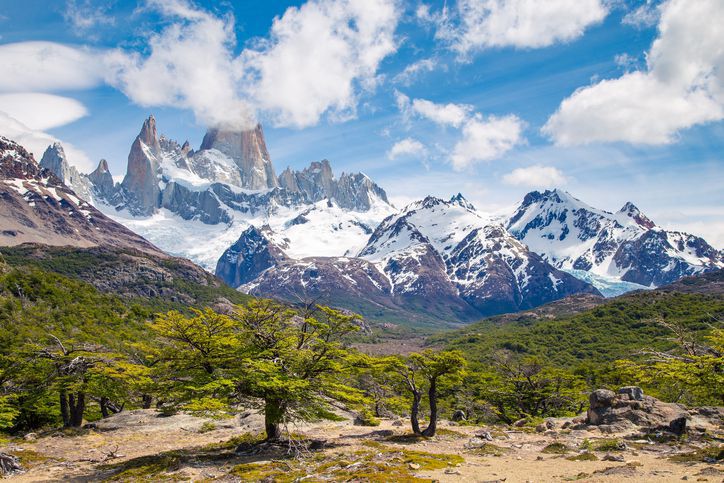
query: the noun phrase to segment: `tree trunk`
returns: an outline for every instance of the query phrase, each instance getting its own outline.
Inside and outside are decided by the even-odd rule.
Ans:
[[[69,411],[67,393],[63,390],[59,394],[60,411],[63,422],[63,427],[70,427],[70,415]]]
[[[265,428],[267,437],[267,441],[278,441],[281,437],[281,422],[283,421],[284,413],[284,406],[281,400],[274,399],[265,399]]]
[[[151,395],[147,394],[143,394],[142,397],[142,408],[145,409],[150,409],[152,404],[153,399]]]
[[[433,437],[436,431],[437,415],[437,404],[436,383],[436,379],[432,378],[428,392],[430,411],[430,419],[429,423],[427,427],[421,434],[426,437]]]
[[[109,407],[108,406],[109,401],[107,397],[104,396],[100,398],[99,403],[100,408],[101,412],[103,418],[108,418],[110,415]]]
[[[413,391],[413,401],[410,414],[411,422],[412,429],[414,434],[421,434],[418,417],[421,399],[421,393],[418,391]]]
[[[85,407],[85,394],[81,392],[73,394],[72,392],[68,397],[69,402],[70,418],[70,427],[75,427],[77,428],[82,426],[83,418]]]

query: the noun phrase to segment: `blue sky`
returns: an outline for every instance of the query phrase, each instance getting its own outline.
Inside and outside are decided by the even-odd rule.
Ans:
[[[198,147],[208,124],[241,125],[262,121],[277,173],[288,165],[300,169],[314,160],[329,158],[336,172],[361,170],[378,182],[398,205],[428,194],[449,196],[460,191],[482,209],[492,210],[514,204],[532,189],[561,187],[594,206],[613,211],[630,199],[660,225],[702,235],[720,248],[724,245],[724,34],[715,26],[724,24],[724,5],[719,1],[550,0],[348,1],[343,0],[194,2],[182,0],[0,0],[0,61],[11,75],[0,81],[0,134],[14,135],[38,146],[55,137],[68,146],[73,162],[83,169],[106,157],[115,176],[123,176],[129,147],[144,118],[153,112],[162,134]],[[26,133],[13,121],[19,121],[31,131]]]

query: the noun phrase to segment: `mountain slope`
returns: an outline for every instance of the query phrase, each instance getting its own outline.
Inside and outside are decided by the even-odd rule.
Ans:
[[[217,264],[216,273],[228,283],[254,295],[269,295],[289,300],[321,298],[325,303],[359,311],[368,318],[401,320],[409,324],[431,324],[442,326],[473,320],[483,315],[512,311],[531,307],[575,293],[598,293],[590,285],[552,267],[506,232],[501,225],[492,225],[459,195],[448,202],[430,197],[386,218],[372,234],[355,257],[349,248],[342,254],[340,245],[353,247],[362,234],[353,235],[359,225],[345,225],[343,214],[332,225],[324,223],[336,219],[336,205],[322,203],[275,229],[267,224],[261,228],[250,228],[226,251]],[[337,226],[353,234],[349,239],[328,238],[337,243],[316,245],[293,230],[300,228],[314,240],[314,232],[324,234]],[[314,252],[314,247],[323,247],[327,252]]]
[[[529,308],[576,293],[599,293],[588,284],[551,266],[508,233],[503,226],[493,223],[458,195],[449,201],[428,197],[405,208],[400,215],[388,218],[378,227],[366,246],[360,253],[361,257],[373,262],[392,279],[396,291],[417,291],[416,283],[427,274],[425,266],[417,263],[422,254],[434,253],[441,262],[437,269],[440,278],[445,278],[455,289],[459,296],[482,314],[492,314]]]
[[[655,318],[664,318],[668,321],[680,323],[699,335],[707,333],[717,321],[724,319],[724,297],[721,290],[724,271],[718,271],[699,275],[660,289],[634,292],[603,301],[593,301],[594,306],[582,311],[555,307],[566,300],[528,312],[490,318],[470,325],[458,331],[453,331],[434,336],[428,340],[430,344],[463,351],[476,361],[488,362],[496,350],[506,349],[522,356],[536,355],[549,362],[571,369],[580,364],[594,364],[609,363],[617,359],[636,357],[640,349],[670,350],[675,344],[669,331],[655,322]]]
[[[138,235],[107,217],[89,203],[81,199],[50,170],[41,167],[23,147],[5,137],[0,137],[0,219],[0,245],[16,245],[29,242],[60,246],[64,245],[87,247],[100,245],[134,249],[165,257],[160,250]]]
[[[663,230],[642,213],[631,202],[627,203],[615,214],[593,208],[561,190],[529,193],[507,221],[506,225],[509,231],[532,250],[560,269],[586,271],[596,276],[653,287],[670,283],[684,276],[691,275],[724,267],[724,255],[699,237],[679,232]]]

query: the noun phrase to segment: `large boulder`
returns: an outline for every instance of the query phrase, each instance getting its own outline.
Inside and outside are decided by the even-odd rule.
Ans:
[[[686,430],[686,422],[690,417],[688,412],[680,405],[664,402],[644,394],[641,388],[632,386],[622,388],[616,393],[610,390],[600,389],[593,392],[589,398],[590,405],[587,415],[587,423],[598,426],[608,431],[622,431],[635,428],[665,430],[681,435]]]

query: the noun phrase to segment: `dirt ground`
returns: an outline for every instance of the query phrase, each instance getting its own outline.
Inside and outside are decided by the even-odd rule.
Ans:
[[[326,441],[325,448],[318,452],[302,451],[301,456],[286,459],[277,453],[234,453],[238,439],[261,432],[262,422],[258,414],[246,413],[240,417],[218,421],[181,414],[162,418],[154,410],[135,410],[116,415],[76,434],[57,432],[1,444],[0,450],[20,457],[26,469],[25,473],[9,477],[10,481],[27,482],[68,481],[72,482],[111,481],[428,481],[452,482],[639,481],[724,481],[721,460],[682,457],[693,461],[675,462],[671,456],[696,452],[706,445],[721,450],[721,440],[709,439],[705,442],[668,444],[601,433],[597,429],[548,431],[544,433],[500,427],[461,426],[443,421],[438,436],[430,439],[409,438],[409,427],[399,421],[383,420],[379,427],[354,426],[350,421],[308,424],[290,429],[295,436]],[[271,474],[256,468],[275,469]],[[365,465],[365,473],[356,472],[361,466]],[[430,459],[438,454],[441,460]]]

